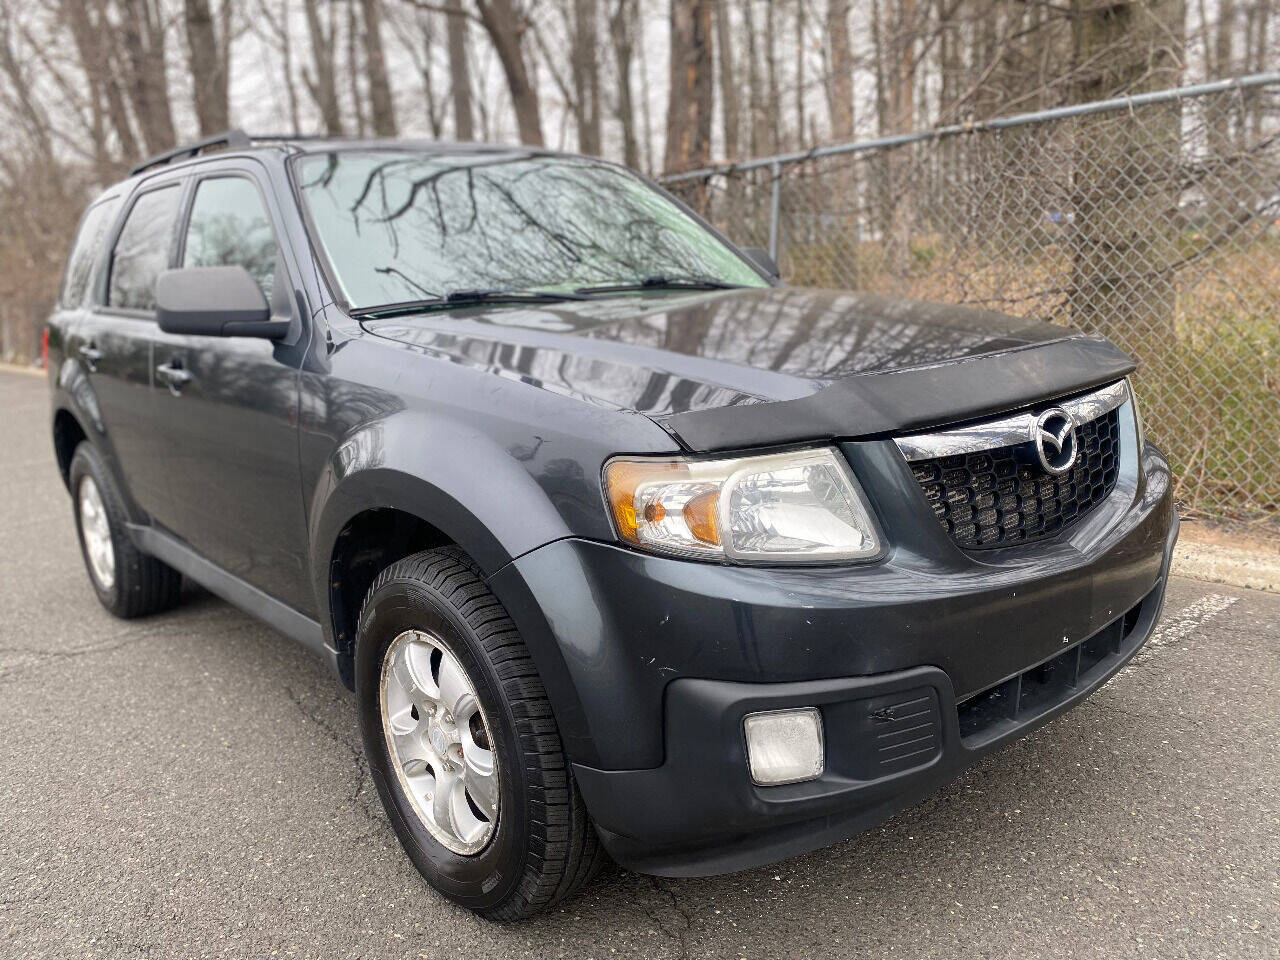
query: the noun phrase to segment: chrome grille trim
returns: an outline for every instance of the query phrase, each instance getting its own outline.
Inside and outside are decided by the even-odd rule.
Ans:
[[[909,462],[977,452],[1025,443],[1033,439],[1037,413],[1025,412],[971,425],[927,433],[895,437],[895,442]],[[1046,402],[1045,408],[1060,407],[1080,426],[1116,409],[1129,399],[1128,381],[1122,380],[1088,394],[1055,404]]]

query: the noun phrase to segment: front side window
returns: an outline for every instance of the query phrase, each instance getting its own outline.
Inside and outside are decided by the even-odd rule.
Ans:
[[[59,303],[63,308],[75,308],[82,303],[93,272],[93,268],[103,247],[107,231],[114,221],[122,199],[118,196],[105,199],[90,207],[83,218],[69,259]]]
[[[324,248],[343,296],[354,309],[444,297],[464,291],[489,290],[562,293],[612,285],[639,284],[660,278],[767,287],[767,283],[732,249],[667,198],[627,171],[585,159],[537,156],[522,152],[439,155],[384,151],[345,151],[302,156],[294,169],[320,245]]]
[[[142,310],[155,310],[155,286],[160,273],[168,267],[171,241],[180,198],[180,190],[176,184],[141,195],[134,204],[116,242],[112,257],[108,296],[108,306]]]
[[[250,180],[238,176],[203,180],[197,188],[186,236],[182,267],[228,266],[242,265],[257,281],[269,302],[273,291],[277,246],[270,219],[259,191]]]

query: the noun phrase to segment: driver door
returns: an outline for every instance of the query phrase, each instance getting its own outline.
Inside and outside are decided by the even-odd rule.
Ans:
[[[278,214],[253,161],[227,161],[203,170],[191,189],[178,244],[179,267],[242,265],[261,285],[276,319],[294,319],[292,335],[279,342],[256,338],[179,335],[158,331],[153,356],[173,515],[172,527],[202,556],[244,581],[299,610],[310,612],[315,603],[306,570],[306,533],[298,457],[299,365],[308,325],[296,312],[286,253],[279,243]]]

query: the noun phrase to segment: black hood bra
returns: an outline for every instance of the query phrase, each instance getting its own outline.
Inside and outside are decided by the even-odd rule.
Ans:
[[[642,413],[663,423],[692,450],[707,451],[813,439],[865,437],[963,421],[1062,396],[1115,380],[1133,370],[1133,362],[1111,343],[1063,327],[970,308],[827,290],[776,287],[673,294],[660,293],[494,310],[466,309],[364,322],[369,331],[430,353],[614,408]]]

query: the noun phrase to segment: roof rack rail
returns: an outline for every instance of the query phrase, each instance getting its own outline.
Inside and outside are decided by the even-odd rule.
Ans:
[[[237,149],[251,146],[253,140],[241,129],[231,129],[172,149],[155,155],[145,160],[131,169],[131,175],[136,175],[150,168],[168,163],[176,159],[186,159],[197,156],[203,150],[213,147],[225,147],[229,149]]]
[[[252,142],[318,141],[353,139],[348,136],[323,133],[306,134],[298,133],[252,133],[247,135]]]

